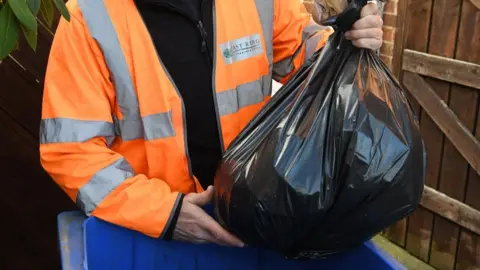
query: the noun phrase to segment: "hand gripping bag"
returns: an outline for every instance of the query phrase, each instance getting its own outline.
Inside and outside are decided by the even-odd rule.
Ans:
[[[219,167],[215,180],[216,193],[214,201],[215,216],[221,224],[249,245],[276,250],[288,258],[321,258],[352,248],[363,243],[388,226],[407,216],[417,208],[423,191],[426,163],[426,156],[417,119],[404,91],[385,65],[373,51],[357,48],[344,38],[344,33],[358,17],[365,0],[352,0],[348,7],[335,21],[336,32],[332,35],[323,50],[306,63],[287,84],[282,87],[230,145]]]

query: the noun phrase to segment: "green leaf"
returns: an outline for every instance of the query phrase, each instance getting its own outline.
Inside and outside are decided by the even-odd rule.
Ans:
[[[34,51],[36,51],[37,43],[37,31],[33,31],[29,30],[24,27],[21,27],[23,31],[25,38],[32,49]]]
[[[37,15],[40,9],[40,6],[42,1],[40,0],[27,0],[27,3],[30,9],[34,15]]]
[[[37,23],[36,19],[30,10],[25,0],[10,0],[8,3],[10,6],[13,12],[22,25],[23,25],[28,29],[33,31],[37,31]]]
[[[52,27],[54,18],[54,8],[53,4],[51,0],[42,0],[41,3],[41,14],[47,23],[50,29]]]
[[[7,2],[0,11],[0,59],[6,58],[10,52],[14,49],[18,40],[19,32],[19,26],[14,14],[9,4]]]
[[[70,15],[66,6],[63,0],[53,0],[53,2],[58,10],[59,10],[60,14],[68,21],[70,21]]]

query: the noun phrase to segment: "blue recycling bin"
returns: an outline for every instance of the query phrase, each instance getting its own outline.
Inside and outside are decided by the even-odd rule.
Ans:
[[[380,270],[407,269],[381,249],[369,241],[357,249],[322,260],[294,261],[285,259],[272,251],[253,248],[227,248],[211,244],[207,245],[194,245],[175,241],[167,242],[149,237],[135,231],[130,230],[108,223],[96,218],[88,218],[80,212],[62,212],[58,217],[58,226],[59,242],[63,270],[149,270],[182,269],[209,270],[231,270],[268,269],[323,270],[327,269],[338,270],[353,269]]]

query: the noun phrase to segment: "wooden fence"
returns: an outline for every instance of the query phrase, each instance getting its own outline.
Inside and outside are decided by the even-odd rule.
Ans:
[[[450,269],[467,270],[480,269],[480,165],[480,118],[479,103],[480,81],[480,0],[399,0],[399,14],[397,23],[400,27],[397,31],[393,70],[408,90],[417,111],[428,154],[426,187],[420,208],[411,216],[386,230],[386,235],[411,253],[439,269]]]
[[[0,263],[0,269],[9,269],[22,270],[26,269],[51,270],[60,268],[60,260],[57,246],[56,217],[58,213],[75,207],[68,197],[60,190],[43,170],[39,163],[38,140],[42,95],[42,88],[46,65],[53,35],[52,31],[40,24],[37,52],[33,52],[23,39],[20,44],[21,51],[14,52],[9,57],[0,63],[0,171],[1,178],[0,197],[1,210],[2,215],[0,224],[2,252]]]

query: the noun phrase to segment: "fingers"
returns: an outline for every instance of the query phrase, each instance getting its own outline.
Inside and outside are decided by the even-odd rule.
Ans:
[[[212,199],[214,194],[214,190],[213,186],[209,186],[206,190],[200,193],[194,193],[188,194],[185,198],[187,201],[198,206],[203,206],[209,203]]]
[[[227,246],[244,247],[244,243],[236,237],[227,231],[217,223],[214,219],[207,215],[205,215],[201,220],[200,224],[209,234],[211,238],[206,240],[222,245]]]
[[[352,27],[352,29],[358,29],[377,28],[382,28],[383,24],[383,21],[381,17],[377,15],[368,15],[364,17],[363,17],[355,22]]]
[[[363,39],[361,39],[353,40],[352,43],[355,47],[368,49],[372,50],[376,50],[380,48],[382,45],[382,40],[377,39],[373,39],[365,38]]]
[[[361,29],[348,31],[345,35],[346,39],[350,40],[369,39],[375,39],[382,40],[383,38],[383,32],[381,28],[368,28],[364,29]]]
[[[173,239],[181,241],[199,244],[208,243],[214,243],[225,246],[230,246],[243,247],[244,243],[227,231],[202,209],[194,203],[205,203],[212,196],[213,188],[209,187],[206,191],[199,194],[190,194],[186,196],[182,205],[182,209],[179,215],[173,235]]]
[[[354,23],[351,30],[345,33],[346,39],[351,40],[353,45],[360,48],[364,48],[368,49],[375,50],[380,48],[383,42],[383,29],[382,31],[383,22],[380,16],[378,16],[378,8],[375,2],[371,2],[362,9],[361,18]]]
[[[209,215],[203,211],[200,207],[206,205],[212,200],[214,193],[214,188],[210,185],[204,192],[198,193],[192,193],[185,196],[184,203],[181,208],[189,209],[184,211],[188,213],[187,217],[192,217],[193,219],[183,223],[184,219],[181,213],[177,222],[178,237],[181,238],[181,231],[185,232],[183,237],[186,241],[196,243],[205,243],[210,242],[225,246],[230,246],[243,247],[244,243],[236,237],[227,231]],[[183,221],[179,225],[179,221]],[[192,207],[186,207],[190,205]]]

